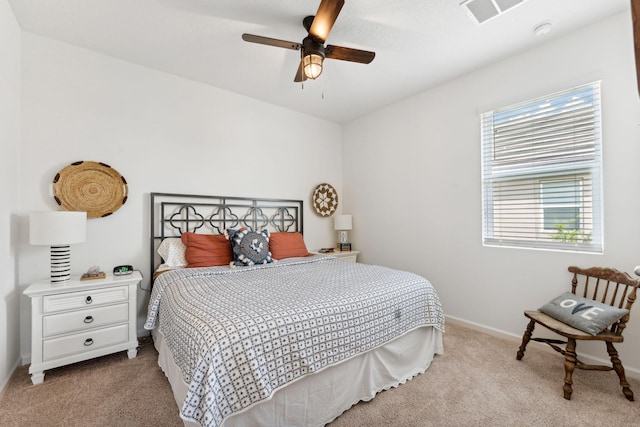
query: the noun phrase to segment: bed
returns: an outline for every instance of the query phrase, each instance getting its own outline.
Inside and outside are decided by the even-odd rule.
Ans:
[[[297,200],[264,199],[151,193],[151,268],[154,279],[145,328],[150,329],[159,355],[158,362],[168,378],[185,425],[222,426],[270,425],[287,426],[317,426],[329,423],[357,402],[370,400],[380,391],[396,386],[427,370],[435,355],[443,353],[444,316],[436,291],[426,279],[412,273],[377,266],[352,263],[332,257],[309,256],[302,236],[303,201]]]

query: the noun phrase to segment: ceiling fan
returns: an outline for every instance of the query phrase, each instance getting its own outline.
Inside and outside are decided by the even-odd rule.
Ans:
[[[309,35],[300,43],[260,36],[246,33],[242,35],[244,41],[295,50],[301,50],[301,60],[294,79],[295,82],[301,82],[307,79],[316,79],[321,73],[324,59],[333,59],[368,64],[375,58],[375,52],[361,50],[331,45],[323,46],[344,4],[344,0],[321,0],[315,16],[308,16],[303,19],[303,25]]]

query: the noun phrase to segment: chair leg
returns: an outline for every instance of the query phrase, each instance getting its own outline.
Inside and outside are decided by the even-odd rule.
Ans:
[[[525,331],[523,335],[521,346],[519,348],[516,359],[520,360],[523,358],[525,350],[527,345],[531,339],[532,335],[535,325],[535,321],[531,320],[527,326]]]
[[[575,349],[576,349],[576,340],[569,338],[566,345],[565,350],[565,360],[564,364],[565,368],[565,374],[563,390],[565,399],[570,400],[572,393],[572,375],[575,368],[577,357]]]
[[[626,379],[624,368],[619,357],[618,358],[618,353],[614,346],[611,342],[606,342],[607,350],[611,360],[613,367],[619,378],[620,384],[623,389],[623,393],[629,401],[634,401],[634,396],[629,384]]]

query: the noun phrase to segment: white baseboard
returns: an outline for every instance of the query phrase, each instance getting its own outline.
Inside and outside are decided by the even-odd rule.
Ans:
[[[494,336],[505,339],[513,340],[514,344],[514,358],[522,339],[522,335],[518,335],[472,322],[452,316],[446,315],[446,322],[458,325],[472,329]],[[591,364],[595,364],[610,365],[610,360],[594,357],[584,354],[580,354],[580,358],[585,362]],[[640,370],[625,366],[625,375],[629,378],[640,380]],[[539,349],[555,354],[559,354],[545,344],[531,340],[528,346],[534,346]]]
[[[2,383],[0,383],[0,400],[1,400],[5,391],[7,387],[6,386],[18,367],[21,366],[20,361],[20,359],[17,359],[11,369],[7,377],[3,379],[2,378]]]

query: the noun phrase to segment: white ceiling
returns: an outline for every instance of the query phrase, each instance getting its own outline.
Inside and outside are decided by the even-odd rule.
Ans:
[[[601,19],[629,9],[629,0],[530,0],[481,25],[477,25],[460,6],[461,0],[347,0],[327,40],[327,44],[376,51],[376,58],[368,65],[332,60],[326,60],[323,74],[315,81],[308,80],[302,85],[293,81],[299,60],[297,51],[244,42],[240,37],[244,32],[298,42],[307,35],[301,23],[304,16],[316,14],[319,0],[9,0],[19,23],[24,30],[108,55],[331,121],[343,123],[519,51],[537,46]],[[544,36],[534,36],[532,29],[543,21],[553,23],[552,31]]]

